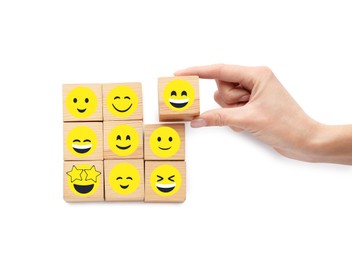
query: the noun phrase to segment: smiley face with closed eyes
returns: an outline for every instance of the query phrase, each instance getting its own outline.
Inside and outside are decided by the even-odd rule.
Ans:
[[[168,164],[162,164],[154,169],[150,177],[150,185],[154,192],[159,195],[164,196],[170,196],[174,194],[178,191],[181,186],[182,182],[182,178],[180,173],[177,168]]]
[[[193,104],[194,100],[194,89],[192,85],[187,81],[182,79],[174,79],[167,84],[164,89],[163,95],[164,99],[164,103],[172,110],[177,111],[183,111],[189,108]]]
[[[114,168],[113,167],[109,174],[109,183],[111,187],[116,193],[123,194],[130,194],[134,192],[138,187],[140,183],[140,174],[135,166],[129,163],[119,163],[121,164],[117,164]]]
[[[110,112],[114,115],[118,117],[123,118],[127,117],[133,114],[136,110],[138,106],[138,97],[136,93],[131,87],[127,86],[116,86],[108,93],[107,98],[107,106]]]
[[[93,153],[95,150],[97,146],[98,141],[96,133],[89,127],[85,126],[78,126],[74,128],[68,133],[66,140],[66,145],[69,151],[74,155],[80,157],[84,157],[89,155]]]
[[[138,147],[139,143],[139,138],[138,133],[133,127],[129,125],[121,124],[122,125],[115,126],[110,132],[108,136],[108,144],[110,149],[116,154],[120,156],[126,156],[130,155],[134,152],[135,152]]]

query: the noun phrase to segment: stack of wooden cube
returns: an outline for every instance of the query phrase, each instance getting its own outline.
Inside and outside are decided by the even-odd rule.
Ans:
[[[157,202],[183,202],[186,197],[185,127],[184,123],[167,123],[143,125],[143,112],[142,89],[141,83],[114,83],[110,84],[73,84],[63,85],[64,151],[64,199],[69,202],[78,201],[134,201]],[[159,78],[159,118],[160,122],[169,121],[188,121],[199,114],[199,100],[198,77],[172,77],[170,78]]]

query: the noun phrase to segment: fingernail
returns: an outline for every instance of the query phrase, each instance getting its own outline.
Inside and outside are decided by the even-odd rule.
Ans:
[[[175,72],[174,71],[174,75],[178,75],[183,73],[182,72],[185,70],[181,69],[183,70],[179,70]]]
[[[206,122],[205,120],[201,118],[196,118],[198,119],[193,119],[191,122],[191,127],[194,128],[200,128],[206,126]]]
[[[245,102],[249,101],[250,97],[250,95],[244,95],[246,96],[242,96],[239,100],[239,102]]]

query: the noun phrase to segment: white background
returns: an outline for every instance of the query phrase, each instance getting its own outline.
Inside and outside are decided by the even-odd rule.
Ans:
[[[1,168],[0,259],[205,259],[329,259],[352,259],[352,172],[350,166],[304,163],[284,158],[245,134],[232,133],[228,128],[187,129],[186,137],[187,183],[187,201],[183,204],[103,203],[69,204],[62,200],[62,120],[61,87],[62,83],[142,81],[143,85],[145,123],[157,123],[157,77],[172,75],[174,71],[190,66],[217,63],[229,63],[245,65],[266,65],[272,68],[276,75],[293,96],[312,117],[326,124],[347,124],[352,122],[352,80],[352,19],[350,1],[158,1],[31,1],[0,1],[0,58]],[[200,80],[201,111],[218,107],[211,97],[216,88],[213,81]]]

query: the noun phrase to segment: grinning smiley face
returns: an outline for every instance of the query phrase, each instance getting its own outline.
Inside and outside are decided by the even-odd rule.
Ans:
[[[194,90],[192,86],[188,81],[181,79],[176,79],[171,81],[165,86],[163,94],[165,104],[172,110],[177,111],[183,111],[187,109],[193,104],[194,100]]]
[[[68,133],[66,141],[66,145],[69,151],[74,155],[80,157],[84,157],[89,155],[93,153],[95,150],[98,142],[96,134],[92,129],[86,126],[78,126],[74,128]]]
[[[160,157],[166,158],[175,155],[178,151],[180,147],[180,143],[181,143],[180,137],[176,130],[170,127],[166,126],[161,126],[153,131],[150,137],[150,147],[154,154]]]
[[[110,91],[107,96],[107,106],[110,112],[114,115],[122,118],[127,117],[133,114],[137,108],[138,106],[138,97],[136,93],[131,87],[125,86],[117,86]]]
[[[111,150],[116,154],[120,156],[127,156],[132,154],[137,148],[139,143],[139,139],[137,131],[132,127],[128,125],[118,125],[111,130],[108,137],[108,143]]]
[[[97,171],[94,165],[90,165],[82,164],[83,165],[72,166],[72,169],[66,173],[69,177],[67,181],[69,187],[73,193],[79,196],[86,197],[91,195],[95,193],[100,184],[100,178],[101,172]]]
[[[163,196],[170,196],[178,192],[182,182],[182,178],[178,170],[173,166],[167,164],[163,164],[155,168],[151,174],[150,179],[150,183],[151,187],[156,194]]]
[[[92,115],[95,111],[97,107],[98,102],[97,98],[95,94],[90,88],[81,86],[73,89],[69,92],[66,98],[66,106],[70,114],[71,114],[75,117],[80,118],[86,118]]]
[[[130,194],[134,192],[138,187],[140,183],[140,174],[135,166],[129,163],[121,163],[117,165],[110,171],[109,178],[109,183],[111,187],[116,193],[123,194]]]

